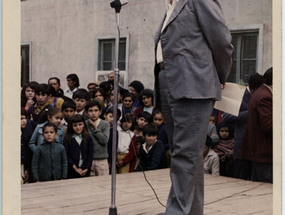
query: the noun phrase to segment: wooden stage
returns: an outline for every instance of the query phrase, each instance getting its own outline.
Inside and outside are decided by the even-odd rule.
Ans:
[[[22,185],[21,190],[22,204],[21,215],[27,215],[105,215],[109,215],[109,208],[111,204],[111,176],[102,176],[77,179],[72,179],[50,182],[27,184]],[[205,175],[205,197],[204,214],[219,215],[251,215],[255,214],[262,215],[271,215],[273,204],[273,184],[246,181],[232,178],[217,176]],[[118,214],[123,215],[154,215],[158,213],[164,212],[164,207],[159,204],[155,197],[152,190],[144,179],[143,173],[133,173],[117,175],[117,180],[116,203]],[[170,185],[169,173],[169,169],[150,171],[146,172],[146,176],[156,191],[159,198],[163,204],[166,204],[167,197]]]

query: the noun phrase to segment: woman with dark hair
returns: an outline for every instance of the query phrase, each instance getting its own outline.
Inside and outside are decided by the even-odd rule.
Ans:
[[[80,86],[79,81],[79,79],[77,75],[75,74],[69,74],[66,78],[68,87],[69,88],[64,91],[64,95],[70,98],[71,99],[72,99],[73,93],[77,91],[79,86]]]
[[[32,81],[34,82],[29,82],[24,85],[21,91],[21,108],[25,110],[26,111],[28,111],[29,107],[30,107],[35,103],[36,103],[35,93],[35,89],[38,84],[39,83]]]
[[[139,113],[144,112],[142,111],[150,112],[148,113],[152,114],[154,106],[153,107],[154,98],[153,100],[154,95],[152,90],[150,89],[145,89],[141,92],[140,97],[140,106],[138,107],[137,108],[134,113],[135,117],[137,117]]]

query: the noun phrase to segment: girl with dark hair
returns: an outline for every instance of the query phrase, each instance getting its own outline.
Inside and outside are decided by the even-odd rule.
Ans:
[[[93,158],[93,142],[91,137],[89,136],[86,124],[83,116],[79,114],[74,114],[76,115],[71,116],[68,126],[66,135],[64,139],[64,144],[66,151],[68,163],[68,178],[74,178],[85,177],[89,176]]]
[[[35,93],[35,89],[38,84],[37,82],[27,82],[23,87],[21,91],[21,108],[25,110],[26,111],[35,103],[36,103]]]
[[[58,135],[55,140],[57,142],[61,144],[63,144],[64,134],[64,129],[60,126],[63,115],[60,109],[54,107],[50,107],[45,109],[39,120],[39,123],[35,129],[31,138],[29,142],[29,146],[33,152],[35,151],[36,147],[44,142],[44,139],[42,135],[43,133],[42,127],[43,129],[43,127],[47,122],[55,124],[57,127],[57,131]]]

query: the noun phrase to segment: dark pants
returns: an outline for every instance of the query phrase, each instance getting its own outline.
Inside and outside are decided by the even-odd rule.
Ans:
[[[164,70],[162,70],[159,75],[159,84],[161,109],[164,119],[169,142],[172,153],[170,171],[170,175],[172,184],[170,190],[167,204],[166,215],[203,215],[204,193],[204,181],[203,158],[203,151],[205,143],[210,116],[213,109],[214,103],[213,99],[177,99],[172,97],[167,86]]]

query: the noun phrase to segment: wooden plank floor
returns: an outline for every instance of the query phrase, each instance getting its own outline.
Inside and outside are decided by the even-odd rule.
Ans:
[[[79,179],[73,179],[51,182],[47,182],[22,185],[22,215],[81,215],[108,215],[111,202],[111,176],[102,176]],[[205,175],[205,197],[204,214],[219,215],[231,214],[234,215],[250,215],[254,214],[263,215],[268,215],[272,214],[273,201],[272,184],[253,182],[219,176]],[[116,203],[118,214],[123,215],[154,215],[164,211],[164,207],[159,204],[154,195],[152,190],[146,182],[142,173],[134,173],[117,175],[117,180]],[[169,169],[150,171],[146,172],[146,176],[156,191],[159,198],[163,204],[166,204],[167,197],[170,185],[169,173]]]

